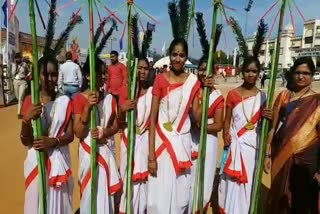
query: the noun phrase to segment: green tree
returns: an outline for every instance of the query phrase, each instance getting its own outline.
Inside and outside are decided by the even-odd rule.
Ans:
[[[229,55],[229,58],[228,56],[224,51],[220,50],[218,51],[214,54],[214,59],[217,64],[233,64],[233,60],[232,55]],[[220,51],[220,55],[219,53]]]

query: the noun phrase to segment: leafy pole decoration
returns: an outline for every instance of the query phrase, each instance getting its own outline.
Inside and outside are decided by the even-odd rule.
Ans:
[[[267,119],[263,119],[261,137],[261,146],[259,150],[258,159],[257,165],[255,173],[255,180],[253,188],[251,205],[250,210],[250,214],[256,214],[258,213],[261,189],[261,182],[263,171],[264,161],[266,148],[266,144],[268,132],[269,122]],[[277,37],[277,41],[274,58],[273,57],[272,65],[270,81],[268,88],[267,98],[267,102],[266,104],[267,108],[271,108],[275,89],[276,77],[278,68],[278,64],[280,52],[281,39],[281,35],[283,28],[283,24],[286,6],[287,0],[282,0],[282,4],[280,12],[279,24]]]
[[[89,29],[90,27],[89,34],[89,54],[90,76],[90,91],[95,93],[96,89],[96,81],[95,62],[94,31],[93,8],[93,0],[88,0],[89,12]],[[91,171],[91,212],[92,214],[96,214],[97,212],[97,161],[96,142],[97,141],[92,138],[91,139],[91,149],[90,153]],[[96,118],[97,110],[96,106],[94,106],[91,111],[90,127],[91,129],[92,130],[96,129]]]
[[[124,28],[122,34],[120,41],[120,44],[122,44],[122,40],[126,29],[127,31],[127,40],[128,38],[127,47],[127,65],[128,87],[128,98],[132,100],[136,98],[137,76],[138,56],[133,57],[133,14],[132,16],[133,11],[140,12],[156,23],[161,24],[151,16],[140,7],[134,3],[134,0],[126,0],[127,8],[127,29]],[[126,214],[132,214],[131,200],[132,202],[132,182],[133,162],[135,142],[136,127],[135,120],[136,122],[135,115],[136,115],[135,110],[128,111],[128,143],[127,160],[126,183]],[[123,6],[122,4],[115,12],[109,12],[113,15],[120,10]]]
[[[33,53],[33,78],[31,86],[32,94],[32,105],[36,105],[40,103],[40,90],[39,79],[38,56],[38,49],[37,40],[36,25],[34,5],[34,0],[29,0],[29,10],[31,30],[32,37]],[[40,214],[46,214],[47,201],[46,200],[46,178],[45,157],[45,153],[42,151],[36,151],[37,157],[38,168],[39,182],[39,210]],[[37,117],[37,119],[32,121],[33,129],[33,134],[34,138],[38,138],[38,137],[42,136],[42,132],[41,119]]]
[[[131,202],[132,198],[132,182],[133,160],[133,156],[135,140],[135,112],[136,111],[132,110],[128,112],[128,137],[129,135],[128,143],[127,162],[126,181],[126,213],[131,214],[132,212]],[[127,0],[127,38],[128,42],[127,47],[127,61],[128,89],[128,93],[129,99],[134,99],[135,89],[134,91],[136,82],[136,69],[131,75],[132,69],[132,34],[131,36],[132,30],[132,10],[133,0]]]
[[[198,150],[199,154],[198,159],[196,170],[194,190],[193,207],[192,213],[194,214],[197,212],[197,208],[201,214],[203,213],[204,187],[204,183],[205,161],[206,148],[207,134],[207,120],[208,116],[209,96],[210,95],[209,90],[206,86],[203,92],[202,109],[201,126],[200,137],[200,141]],[[214,5],[212,20],[212,29],[209,50],[208,61],[207,65],[206,76],[212,76],[213,64],[214,63],[213,58],[214,43],[217,29],[217,25],[218,11],[221,6],[222,8],[222,0],[215,0]],[[200,196],[200,200],[198,202],[198,195]],[[200,193],[199,191],[200,188]]]
[[[248,0],[247,6],[244,10],[247,12],[249,12],[251,9],[253,2],[253,0]]]
[[[186,41],[188,41],[188,37],[190,33],[191,26],[194,18],[195,18],[195,0],[191,0],[191,7],[190,16],[188,22],[187,28],[187,32],[185,36]]]
[[[247,5],[247,7],[243,9],[246,11],[245,26],[245,33],[244,35],[246,38],[247,34],[248,19],[249,13],[250,12],[253,2],[253,0],[248,0]]]

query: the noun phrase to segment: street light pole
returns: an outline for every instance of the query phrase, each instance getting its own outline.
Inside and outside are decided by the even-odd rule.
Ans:
[[[109,39],[111,44],[111,52],[113,49],[113,41],[116,41],[116,38],[114,37]]]

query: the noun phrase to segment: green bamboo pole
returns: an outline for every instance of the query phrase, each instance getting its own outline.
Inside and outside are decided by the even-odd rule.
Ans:
[[[193,208],[192,213],[195,214],[198,208],[201,214],[203,213],[204,187],[204,183],[205,161],[206,152],[207,132],[207,121],[208,115],[209,97],[210,93],[209,88],[205,87],[203,93],[202,107],[201,128],[200,137],[199,150],[198,148],[199,154],[197,164],[195,179],[194,189]],[[221,5],[221,0],[215,0],[214,7],[212,19],[212,29],[210,43],[209,52],[209,56],[207,65],[206,76],[211,76],[212,74],[214,61],[213,56],[213,52],[215,37],[217,26],[218,10]],[[198,187],[200,191],[198,195]],[[201,199],[198,201],[198,197]]]
[[[36,105],[40,103],[40,89],[39,80],[38,57],[38,48],[37,41],[36,24],[34,6],[34,0],[29,0],[29,10],[31,29],[32,36],[33,56],[33,80],[31,85],[32,95],[32,104]],[[37,151],[37,158],[39,181],[39,202],[40,214],[45,214],[47,209],[46,210],[47,204],[46,197],[46,175],[45,160],[45,156],[44,152]],[[41,119],[39,118],[32,121],[33,130],[33,134],[34,138],[42,136],[42,132]]]
[[[95,61],[95,49],[93,39],[94,41],[94,29],[93,8],[93,0],[88,0],[89,6],[89,28],[90,26],[89,34],[89,54],[90,76],[90,91],[95,93],[96,89],[96,82]],[[92,139],[91,140],[91,149],[90,153],[91,169],[91,214],[96,214],[97,212],[97,161],[96,163],[97,157],[96,149],[97,143],[96,145],[96,140]],[[90,120],[90,126],[91,130],[97,129],[96,128],[96,117],[97,111],[96,106],[94,106],[91,111]]]
[[[257,166],[256,164],[255,179],[253,190],[250,210],[250,214],[255,214],[259,213],[259,207],[261,188],[261,182],[263,171],[264,163],[266,148],[266,144],[268,133],[269,122],[267,119],[263,119],[260,143],[261,146],[259,150]],[[274,95],[276,79],[278,67],[279,56],[280,54],[281,36],[283,28],[283,23],[287,0],[282,0],[282,4],[280,14],[278,33],[277,38],[277,42],[275,50],[274,58],[272,62],[272,67],[270,81],[268,86],[267,101],[266,105],[269,110],[272,106],[272,104]]]
[[[133,213],[131,204],[132,198],[132,182],[133,166],[135,145],[136,123],[135,124],[136,118],[136,112],[135,110],[131,110],[128,114],[128,134],[129,138],[128,139],[127,162],[127,171],[126,182],[127,186],[126,187],[126,213],[129,214]],[[130,91],[129,97],[130,99],[131,100],[135,99],[136,95],[137,79],[138,58],[135,58],[134,66]]]
[[[127,160],[126,183],[126,214],[132,214],[132,208],[131,204],[132,198],[132,177],[133,157],[135,137],[135,112],[136,111],[132,110],[128,112],[128,137]],[[128,99],[134,99],[135,90],[131,90],[135,88],[136,76],[136,70],[132,73],[132,34],[131,36],[132,30],[132,13],[133,1],[128,1],[127,8],[128,15],[127,19],[128,25],[127,34],[128,32],[127,57],[128,61],[127,62],[128,87]],[[136,69],[137,64],[136,62],[135,69]]]
[[[187,34],[185,36],[185,40],[188,41],[188,39],[192,23],[194,18],[195,10],[195,0],[191,0],[191,6],[190,17],[188,21],[187,32]]]

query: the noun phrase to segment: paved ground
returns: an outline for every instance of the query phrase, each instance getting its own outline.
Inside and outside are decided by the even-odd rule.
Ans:
[[[23,213],[24,193],[23,163],[26,155],[26,148],[21,144],[19,139],[20,127],[20,122],[16,117],[16,106],[5,107],[0,109],[0,143],[1,147],[0,164],[0,168],[2,171],[0,178],[0,188],[1,186],[0,203],[1,213]],[[217,88],[221,90],[225,96],[229,90],[241,84],[241,80],[236,82],[235,78],[229,79],[225,83],[221,78],[217,78]],[[78,166],[77,155],[78,142],[76,139],[71,145],[72,165],[72,169],[75,180],[77,179]],[[79,188],[76,181],[75,183],[74,194],[74,209],[76,210],[79,206]],[[315,91],[320,91],[320,82],[315,82],[313,87]],[[280,82],[277,82],[277,88],[276,93],[283,89],[280,85]],[[264,183],[268,184],[268,178],[264,176]],[[219,143],[221,152],[222,149],[222,143],[221,139]],[[119,160],[119,151],[117,157]]]

